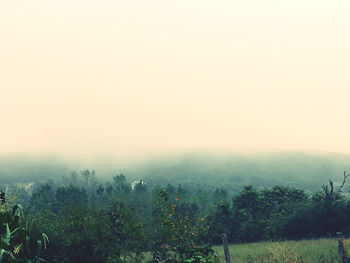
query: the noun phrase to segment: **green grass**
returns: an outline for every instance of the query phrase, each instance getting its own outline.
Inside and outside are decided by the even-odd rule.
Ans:
[[[312,240],[291,241],[273,242],[265,242],[229,245],[229,249],[232,263],[338,263],[338,243],[337,239],[316,239]],[[226,263],[222,246],[214,246],[215,251],[219,254],[219,263]],[[150,252],[148,252],[143,254],[143,258],[142,262],[149,262],[152,257]],[[350,239],[344,240],[344,244],[349,256],[350,254]],[[268,252],[271,257],[267,258]]]
[[[264,242],[244,244],[229,245],[229,249],[232,262],[243,263],[247,262],[247,259],[255,259],[250,262],[261,262],[259,259],[268,253],[277,253],[284,254],[286,250],[295,255],[301,256],[304,263],[334,263],[338,261],[337,250],[337,239],[319,239],[315,240],[288,241],[278,242]],[[221,262],[225,262],[224,254],[222,246],[215,246],[214,248],[218,254]],[[344,245],[350,255],[350,240],[345,240]],[[291,261],[281,261],[277,260],[276,262],[293,262]]]

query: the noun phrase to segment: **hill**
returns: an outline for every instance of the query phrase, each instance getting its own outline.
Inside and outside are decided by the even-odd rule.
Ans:
[[[166,155],[162,157],[153,157],[145,161],[138,160],[125,162],[106,160],[73,161],[55,156],[38,156],[12,155],[0,156],[0,178],[1,184],[40,182],[50,179],[61,180],[63,176],[68,176],[72,170],[95,169],[99,178],[104,179],[110,179],[112,175],[124,173],[129,181],[141,179],[145,180],[149,186],[172,184],[182,184],[191,189],[223,187],[233,192],[240,190],[243,185],[252,185],[258,187],[269,187],[277,184],[297,187],[312,191],[319,190],[321,185],[327,183],[329,179],[336,181],[342,180],[343,170],[350,170],[350,155],[345,154],[329,153],[283,152],[272,152],[268,153],[240,153],[222,154],[196,153],[172,155]]]
[[[282,185],[294,186],[298,188],[303,188],[312,191],[319,190],[322,184],[327,184],[328,180],[341,181],[343,172],[350,169],[350,156],[345,154],[324,153],[278,152],[271,153],[245,154],[229,154],[225,155],[209,154],[193,154],[159,158],[136,166],[130,167],[126,170],[126,174],[134,178],[138,178],[146,180],[149,184],[181,184],[197,188],[202,186],[217,187],[221,187],[237,191],[241,189],[242,185],[252,185],[258,187],[269,187],[277,184]]]

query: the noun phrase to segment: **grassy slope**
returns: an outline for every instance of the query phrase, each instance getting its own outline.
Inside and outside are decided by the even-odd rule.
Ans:
[[[338,259],[337,254],[337,239],[318,239],[316,240],[289,241],[281,242],[262,242],[258,243],[242,244],[230,245],[229,247],[232,263],[235,262],[240,263],[247,262],[247,258],[250,256],[256,260],[258,260],[254,262],[260,262],[258,259],[263,255],[270,251],[276,252],[278,250],[282,251],[286,247],[303,258],[304,262],[308,263],[337,262]],[[216,246],[215,249],[219,255],[221,262],[225,262],[225,260],[222,246]],[[350,239],[344,241],[344,244],[349,254],[350,250]]]

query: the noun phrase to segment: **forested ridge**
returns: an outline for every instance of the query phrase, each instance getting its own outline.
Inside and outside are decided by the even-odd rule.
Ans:
[[[239,192],[244,185],[252,185],[257,188],[270,187],[277,185],[285,185],[303,189],[314,192],[319,190],[320,186],[330,179],[336,181],[344,170],[350,169],[350,155],[346,154],[322,152],[288,152],[246,153],[216,153],[196,152],[184,154],[165,154],[161,156],[153,155],[145,159],[132,158],[125,160],[113,159],[112,157],[98,158],[77,159],[52,155],[28,155],[24,154],[0,155],[0,186],[16,183],[40,183],[50,179],[60,183],[63,177],[69,177],[71,172],[87,169],[96,171],[100,180],[109,180],[113,176],[121,173],[126,174],[129,181],[145,180],[150,187],[157,185],[166,186],[167,184],[184,185],[190,190],[195,191],[199,188],[209,190],[216,187],[225,188],[230,194]]]
[[[98,178],[93,170],[83,170],[79,172],[73,172],[58,183],[52,180],[33,185],[32,193],[23,188],[7,186],[2,201],[2,221],[6,220],[13,211],[12,206],[19,202],[24,205],[23,216],[17,216],[17,222],[9,224],[10,231],[14,231],[14,227],[26,229],[25,233],[34,240],[42,240],[42,233],[48,236],[49,242],[46,249],[41,249],[42,257],[51,262],[182,262],[200,257],[207,262],[216,262],[215,254],[211,247],[221,243],[221,234],[226,233],[230,243],[240,243],[267,240],[275,240],[332,237],[341,232],[346,235],[350,234],[350,200],[346,197],[347,189],[347,173],[340,174],[337,182],[327,181],[314,193],[302,189],[284,185],[276,185],[271,187],[257,188],[251,185],[242,186],[239,192],[233,193],[224,188],[216,187],[195,189],[180,185],[169,184],[164,186],[149,185],[143,180],[131,181],[123,174],[113,176],[111,180],[103,181]],[[22,256],[27,252],[17,246],[18,238],[3,244],[2,248],[13,253],[14,257]]]

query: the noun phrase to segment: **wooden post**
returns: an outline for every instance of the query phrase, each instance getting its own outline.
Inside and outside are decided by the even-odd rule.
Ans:
[[[226,261],[226,263],[231,263],[231,261],[228,247],[227,238],[226,234],[224,233],[223,232],[221,236],[222,238],[223,244],[225,257]]]
[[[338,242],[338,247],[339,259],[339,263],[346,263],[347,261],[347,257],[345,249],[344,251],[344,246],[343,242],[344,238],[343,237],[339,237]]]

